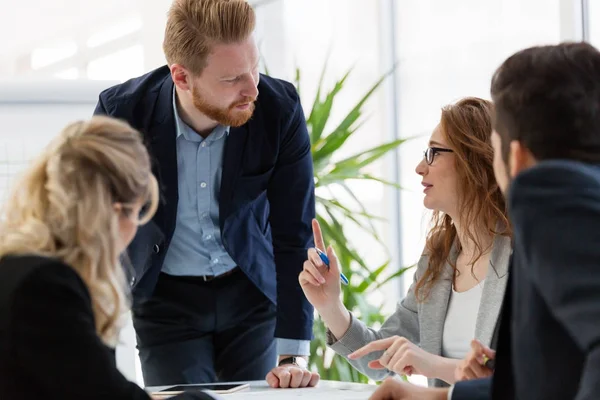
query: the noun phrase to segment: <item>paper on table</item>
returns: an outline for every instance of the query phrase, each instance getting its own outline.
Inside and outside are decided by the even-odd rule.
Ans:
[[[242,392],[226,395],[220,395],[225,399],[257,398],[264,399],[276,399],[281,400],[290,399],[309,398],[312,400],[364,400],[368,399],[376,387],[367,387],[363,390],[355,390],[357,389],[346,390],[338,388],[315,388],[293,389],[285,389],[258,391]]]

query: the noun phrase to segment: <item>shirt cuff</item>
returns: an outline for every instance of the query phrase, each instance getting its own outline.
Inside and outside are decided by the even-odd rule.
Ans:
[[[447,398],[447,400],[452,400],[452,396],[454,387],[454,385],[451,385],[449,388]]]
[[[277,338],[277,354],[280,355],[308,356],[310,355],[310,341],[308,340],[284,339],[282,338]]]

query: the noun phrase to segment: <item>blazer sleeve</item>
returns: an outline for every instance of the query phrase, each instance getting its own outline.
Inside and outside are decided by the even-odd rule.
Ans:
[[[100,95],[99,98],[97,105],[94,111],[93,115],[109,115],[102,95]]]
[[[487,378],[457,382],[452,389],[450,400],[487,400],[491,399],[492,377]]]
[[[328,330],[328,344],[338,354],[346,358],[351,353],[373,341],[397,335],[405,337],[413,343],[419,344],[420,338],[420,333],[417,303],[414,292],[415,283],[422,270],[427,267],[427,257],[421,257],[411,286],[405,298],[398,304],[394,314],[387,319],[379,330],[371,329],[351,314],[351,322],[350,326],[342,338],[337,339]],[[374,352],[358,360],[348,360],[349,363],[364,374],[375,380],[381,380],[389,375],[389,371],[372,369],[368,366],[369,362],[380,358],[383,352]]]
[[[513,219],[515,238],[515,246],[524,258],[530,276],[536,289],[548,305],[548,309],[570,335],[584,354],[585,362],[583,367],[577,400],[600,398],[600,310],[600,230],[598,226],[600,219],[600,189],[597,182],[574,169],[561,167],[551,164],[520,174],[514,181],[511,187],[510,213]]]
[[[83,282],[71,268],[59,262],[54,262],[39,267],[27,277],[16,292],[13,300],[11,345],[18,363],[27,375],[31,377],[31,384],[39,386],[42,392],[54,393],[64,400],[103,400],[107,399],[124,400],[149,400],[150,396],[136,384],[128,381],[117,369],[113,353],[109,347],[105,346],[96,333],[94,319],[88,293]],[[208,394],[192,395],[187,394],[175,398],[184,399],[212,399]]]
[[[304,295],[299,284],[298,278],[306,258],[306,249],[313,246],[312,228],[311,223],[315,215],[315,206],[314,183],[311,146],[303,111],[298,97],[294,90],[296,100],[292,114],[288,124],[283,130],[279,156],[266,193],[270,204],[270,219],[277,279],[277,313],[275,335],[278,338],[304,340],[310,340],[312,336],[313,308]]]

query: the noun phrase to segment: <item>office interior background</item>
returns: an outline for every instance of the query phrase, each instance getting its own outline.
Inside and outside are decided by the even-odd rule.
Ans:
[[[313,103],[323,67],[328,62],[322,85],[328,90],[349,68],[353,69],[334,105],[330,123],[333,128],[383,74],[392,71],[365,106],[367,119],[347,145],[334,156],[339,159],[396,138],[412,138],[369,168],[369,173],[400,185],[401,190],[374,182],[358,181],[349,183],[368,212],[386,219],[374,223],[388,250],[379,246],[368,234],[349,225],[346,234],[356,244],[361,256],[374,268],[390,258],[389,273],[416,262],[423,248],[429,215],[423,207],[420,178],[413,170],[422,157],[431,131],[438,122],[441,107],[464,96],[489,97],[489,84],[493,71],[507,56],[524,47],[568,40],[586,40],[600,47],[600,0],[251,0],[257,12],[257,37],[262,55],[262,67],[271,75],[289,80],[294,80],[296,66],[301,72],[301,97],[306,112]],[[30,0],[26,2],[1,0],[0,35],[3,39],[0,43],[0,199],[4,198],[13,178],[42,147],[69,121],[91,116],[99,91],[111,85],[142,74],[165,63],[161,47],[167,10],[172,0]],[[413,269],[368,296],[368,301],[381,305],[389,312],[410,286]],[[141,383],[141,376],[135,354],[135,338],[130,326],[125,332],[119,354],[119,365],[126,376]]]

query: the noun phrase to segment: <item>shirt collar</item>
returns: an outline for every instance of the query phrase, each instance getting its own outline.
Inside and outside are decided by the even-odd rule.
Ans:
[[[182,120],[178,112],[176,97],[175,85],[173,89],[172,103],[176,126],[176,137],[178,138],[183,135],[186,140],[191,141],[201,142],[205,140],[210,141],[216,141],[220,139],[229,134],[230,126],[218,125],[214,128],[210,135],[205,139],[201,136],[196,133],[193,129]]]

